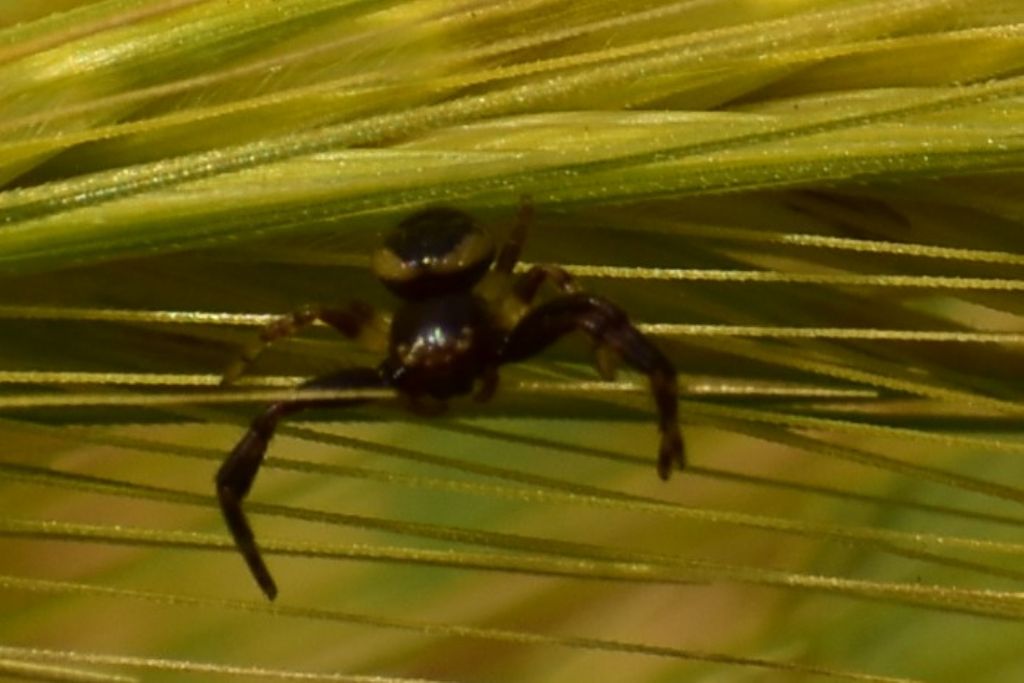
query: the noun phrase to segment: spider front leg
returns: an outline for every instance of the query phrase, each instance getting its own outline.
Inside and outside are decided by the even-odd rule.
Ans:
[[[652,392],[658,409],[661,440],[657,469],[661,479],[668,479],[674,462],[681,468],[685,466],[684,447],[678,424],[678,400],[677,373],[670,360],[632,325],[624,312],[609,301],[594,295],[575,293],[558,298],[542,304],[525,315],[507,337],[500,354],[501,363],[517,362],[529,358],[542,351],[566,334],[578,330],[585,332],[599,345],[609,347],[633,368],[648,375]]]
[[[532,266],[525,272],[516,277],[511,286],[510,301],[505,302],[502,311],[506,320],[515,320],[522,316],[537,296],[544,284],[549,283],[562,294],[576,294],[583,290],[572,274],[560,266],[551,264],[538,264]],[[526,228],[530,214],[521,209],[520,218],[512,235],[503,248],[500,256],[505,256],[506,270],[510,273],[517,260],[526,236]],[[594,347],[594,361],[599,373],[603,379],[610,381],[615,379],[618,366],[621,359],[614,349],[598,341]],[[503,259],[499,257],[496,269],[501,272]]]
[[[518,277],[512,286],[512,294],[518,301],[522,309],[526,309],[533,301],[543,285],[548,282],[563,294],[578,294],[583,290],[573,276],[561,266],[547,264],[533,265],[529,270]],[[621,359],[620,355],[608,345],[596,339],[593,350],[595,366],[603,380],[611,381],[615,379]]]
[[[224,461],[215,477],[216,491],[223,516],[239,551],[245,560],[253,576],[266,596],[273,601],[277,593],[276,585],[261,556],[254,534],[242,507],[242,502],[248,493],[263,462],[267,447],[281,419],[288,415],[311,408],[339,408],[363,403],[370,399],[319,399],[281,402],[270,405],[264,412],[253,420],[249,429]],[[336,389],[382,388],[388,385],[381,371],[369,368],[353,368],[312,380],[302,385],[307,388]]]
[[[383,316],[366,303],[354,300],[346,308],[333,308],[309,305],[274,320],[265,326],[255,342],[245,347],[236,359],[226,368],[221,381],[222,386],[229,385],[242,376],[267,348],[277,340],[291,336],[308,326],[318,321],[329,325],[347,338],[358,340],[371,349],[381,351],[386,347],[386,331],[387,323]]]

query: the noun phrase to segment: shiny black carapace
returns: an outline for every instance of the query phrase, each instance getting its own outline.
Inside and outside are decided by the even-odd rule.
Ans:
[[[393,389],[410,409],[426,415],[442,411],[448,398],[474,393],[476,400],[487,401],[497,388],[499,366],[533,357],[569,332],[583,331],[594,340],[601,375],[610,376],[618,359],[648,375],[658,410],[661,441],[657,467],[661,479],[667,479],[674,463],[684,466],[683,444],[677,421],[677,380],[674,365],[630,323],[626,313],[604,298],[583,293],[570,275],[557,265],[538,265],[513,276],[531,215],[530,205],[524,200],[511,234],[499,251],[467,214],[452,208],[425,208],[401,222],[372,257],[373,272],[401,301],[390,323],[368,305],[358,301],[339,308],[308,306],[272,322],[224,373],[223,384],[229,384],[242,374],[269,344],[319,320],[346,336],[387,354],[380,366],[351,368],[311,380],[302,386],[321,389]],[[237,546],[265,595],[273,600],[278,590],[261,556],[242,506],[280,419],[303,409],[350,406],[368,399],[338,398],[287,401],[273,404],[260,414],[221,466],[214,480],[222,512]],[[559,293],[538,304],[535,296],[546,281]]]

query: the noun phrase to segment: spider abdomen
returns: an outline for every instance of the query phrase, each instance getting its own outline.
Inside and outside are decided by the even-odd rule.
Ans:
[[[494,243],[488,234],[476,226],[471,218],[462,211],[445,207],[435,207],[419,211],[401,222],[387,237],[372,259],[372,268],[377,277],[396,295],[406,300],[419,300],[468,291],[489,269],[495,254]]]
[[[488,365],[493,364],[493,327],[484,302],[475,296],[468,294],[430,298],[405,304],[396,312],[391,329],[388,367],[393,368],[391,380],[395,387],[409,395],[426,395],[439,399],[471,393],[476,380]]]

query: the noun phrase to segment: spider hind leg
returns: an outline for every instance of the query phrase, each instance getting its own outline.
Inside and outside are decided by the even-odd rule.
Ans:
[[[520,196],[520,204],[516,219],[508,236],[501,248],[495,260],[494,270],[507,275],[511,274],[520,257],[521,252],[526,240],[528,226],[533,221],[534,211],[531,198],[525,194]]]
[[[331,326],[346,338],[357,340],[369,349],[380,350],[386,349],[386,322],[384,316],[365,303],[359,300],[350,302],[345,308],[331,308],[308,305],[273,320],[262,329],[257,340],[243,348],[241,352],[224,371],[221,381],[222,386],[230,385],[247,372],[264,351],[278,340],[293,336],[305,328],[319,321]]]

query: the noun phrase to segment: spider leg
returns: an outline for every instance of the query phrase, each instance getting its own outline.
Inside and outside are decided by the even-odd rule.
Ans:
[[[254,534],[242,507],[242,503],[261,467],[266,450],[280,420],[288,415],[311,408],[339,408],[363,403],[370,399],[349,398],[345,399],[316,399],[281,402],[272,404],[253,420],[249,429],[221,465],[215,477],[216,491],[223,516],[239,551],[245,560],[253,576],[266,596],[273,601],[277,593],[276,585],[261,556]],[[351,368],[309,381],[303,387],[326,389],[348,389],[384,387],[388,384],[381,371],[370,368]]]
[[[543,283],[550,282],[560,293],[569,294],[580,292],[581,288],[575,279],[570,273],[560,266],[547,264],[539,264],[531,267],[528,271],[517,278],[513,286],[513,294],[526,304],[532,303]]]
[[[549,281],[561,294],[575,294],[581,292],[582,288],[571,274],[560,266],[549,264],[540,264],[532,267],[525,273],[519,276],[513,285],[512,294],[522,303],[520,311],[524,311],[532,302],[544,284]],[[596,339],[593,350],[595,366],[601,378],[607,381],[614,381],[622,358],[616,350]]]
[[[496,258],[494,270],[507,275],[512,273],[514,267],[518,261],[526,239],[528,225],[532,222],[534,213],[532,204],[529,196],[524,194],[520,198],[520,205],[515,223],[508,237],[502,246]]]
[[[560,266],[549,264],[539,264],[531,267],[527,272],[520,275],[512,285],[512,295],[517,301],[511,318],[521,318],[528,309],[544,284],[549,282],[562,294],[578,294],[583,290],[572,274]],[[603,380],[611,381],[616,378],[618,368],[622,359],[616,351],[599,340],[595,340],[593,350],[595,367]]]
[[[521,361],[542,351],[566,334],[578,330],[585,332],[599,345],[608,347],[622,357],[625,362],[637,370],[648,374],[652,393],[658,409],[661,438],[657,471],[662,479],[668,479],[674,462],[685,467],[684,447],[678,424],[678,394],[676,370],[669,359],[631,324],[626,313],[607,300],[594,295],[575,293],[551,300],[528,312],[508,335],[500,352],[500,362],[505,363]]]
[[[272,321],[264,327],[256,341],[244,348],[236,359],[225,369],[221,382],[222,386],[231,384],[246,372],[265,350],[277,340],[291,336],[308,326],[318,321],[328,324],[347,338],[358,340],[368,347],[382,352],[386,347],[386,322],[381,314],[364,302],[354,301],[344,308],[335,308],[307,305]]]
[[[532,302],[543,283],[550,280],[561,293],[573,293],[581,290],[572,275],[559,266],[543,264],[533,266],[524,274],[517,277],[512,287],[512,293],[526,305]],[[525,194],[520,196],[520,205],[515,224],[501,247],[495,260],[494,271],[506,275],[511,275],[519,259],[526,240],[528,226],[533,221],[534,211],[530,196]]]

